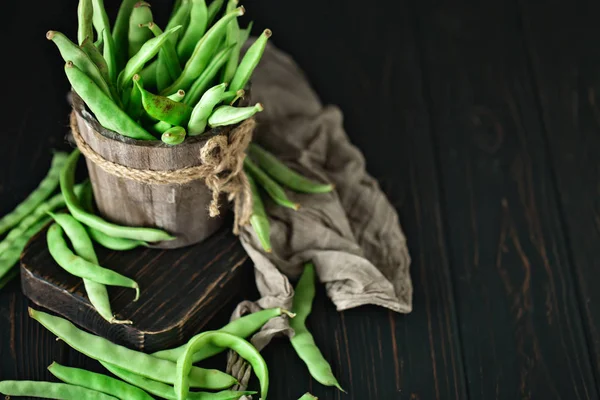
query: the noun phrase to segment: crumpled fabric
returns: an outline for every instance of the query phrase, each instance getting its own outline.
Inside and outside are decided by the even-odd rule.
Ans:
[[[297,211],[278,206],[265,195],[263,199],[271,225],[272,254],[264,252],[251,226],[243,227],[240,236],[242,244],[255,265],[255,280],[261,298],[255,302],[243,302],[233,311],[232,320],[250,312],[273,307],[291,308],[294,291],[292,283],[297,280],[305,263],[310,261],[314,263],[319,281],[325,286],[327,294],[339,311],[370,304],[388,308],[399,313],[409,313],[412,308],[412,285],[409,273],[410,257],[396,211],[380,188],[376,180],[366,172],[364,156],[351,144],[343,126],[343,115],[337,107],[323,105],[300,69],[288,55],[269,44],[262,59],[252,78],[251,103],[260,102],[264,105],[264,111],[256,115],[258,124],[253,140],[274,154],[288,166],[306,176],[321,182],[329,182],[335,184],[335,192],[324,194],[302,194],[287,190],[288,197],[302,207]],[[273,319],[250,340],[260,351],[277,335],[294,335],[285,316]],[[229,353],[228,371],[240,379],[239,389],[243,389],[249,376],[248,367],[244,367],[235,353]]]

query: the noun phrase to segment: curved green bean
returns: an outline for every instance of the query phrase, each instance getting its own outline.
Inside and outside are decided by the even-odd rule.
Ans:
[[[48,230],[47,235],[47,242],[50,253],[53,259],[66,271],[72,275],[104,285],[125,287],[134,289],[136,292],[135,302],[139,297],[139,285],[134,281],[114,271],[104,268],[81,257],[73,253],[69,248],[63,236],[63,228],[58,224],[52,224]]]
[[[72,42],[63,34],[57,31],[48,31],[46,35],[47,39],[52,41],[57,47],[61,55],[65,62],[71,62],[99,87],[106,96],[112,99],[112,94],[108,85],[104,79],[100,70],[88,55],[78,46]]]
[[[168,40],[164,42],[162,47],[159,51],[159,55],[158,62],[164,64],[169,73],[170,78],[168,85],[180,75],[182,71],[177,52],[176,52],[174,44]],[[164,32],[155,23],[151,22],[146,25],[151,32],[156,37],[160,36]]]
[[[282,206],[296,210],[299,210],[300,205],[289,200],[283,188],[254,163],[250,158],[246,157],[244,161],[244,168],[265,190],[276,203]]]
[[[91,61],[95,64],[99,71],[102,77],[107,84],[111,90],[112,95],[113,98],[118,97],[113,90],[110,80],[107,64],[102,54],[94,44],[90,38],[86,38],[80,45],[80,48],[90,57]]]
[[[75,169],[80,153],[79,149],[74,149],[61,173],[60,183],[61,191],[65,199],[65,202],[71,214],[79,221],[85,225],[98,230],[110,236],[118,237],[127,239],[140,240],[147,242],[156,242],[166,240],[172,240],[175,238],[161,230],[152,228],[147,228],[125,227],[110,223],[95,215],[85,211],[81,206],[73,190],[73,185]]]
[[[162,360],[144,353],[135,351],[113,343],[101,337],[90,334],[77,328],[68,320],[29,308],[29,315],[71,347],[84,355],[102,362],[109,363],[138,375],[168,384],[174,384],[176,376],[176,364],[166,360]],[[237,382],[233,377],[217,370],[211,370],[193,367],[189,376],[192,387],[220,390],[231,386]]]
[[[257,103],[255,106],[247,107],[236,107],[225,105],[221,106],[214,110],[208,120],[208,125],[212,128],[222,126],[233,125],[252,117],[257,113],[262,112],[264,109],[261,103]]]
[[[237,20],[232,20],[227,27],[226,40],[226,46],[235,46],[230,54],[230,55],[224,68],[221,81],[229,84],[234,77],[239,61],[240,52],[243,44],[240,40],[240,28]],[[238,0],[228,0],[226,12],[230,12],[237,7]]]
[[[53,156],[50,167],[46,175],[39,184],[37,188],[22,202],[11,212],[0,219],[0,235],[16,225],[22,220],[32,213],[35,209],[47,199],[58,186],[59,182],[60,172],[66,163],[68,158],[68,154],[63,152],[56,152]]]
[[[318,400],[318,398],[314,396],[310,393],[306,393],[298,400]]]
[[[221,68],[225,65],[230,54],[233,50],[233,46],[230,46],[218,52],[206,68],[194,82],[183,101],[186,104],[191,106],[197,103],[206,90],[211,84]]]
[[[262,169],[269,175],[278,182],[298,192],[307,193],[326,193],[331,192],[335,187],[331,184],[322,184],[311,180],[299,174],[288,167],[272,154],[255,143],[251,143],[249,147],[248,153],[257,164]]]
[[[188,129],[190,136],[195,136],[204,133],[210,116],[217,105],[222,102],[225,97],[225,91],[227,87],[227,83],[222,83],[217,85],[206,91],[200,100],[193,109],[188,125]]]
[[[82,98],[98,120],[103,126],[120,134],[134,139],[147,140],[155,140],[155,138],[134,121],[108,96],[83,72],[71,62],[67,62],[65,66],[65,72],[70,83],[77,94]]]
[[[187,62],[180,76],[175,80],[173,84],[160,93],[166,95],[172,94],[179,89],[187,90],[194,81],[208,65],[211,59],[216,52],[221,39],[223,38],[226,32],[227,24],[232,20],[244,14],[245,10],[242,6],[227,14],[211,27],[197,44],[190,58]]]
[[[103,47],[103,55],[107,63],[109,71],[109,75],[113,84],[116,80],[117,72],[114,43],[110,27],[110,23],[104,7],[104,0],[92,0],[93,10],[93,23],[99,37],[101,34],[104,42]]]
[[[320,383],[326,386],[334,386],[343,391],[333,373],[329,364],[325,359],[315,343],[313,338],[306,326],[306,320],[312,309],[312,303],[315,296],[315,271],[313,263],[307,263],[295,289],[295,293],[292,310],[297,314],[296,318],[290,321],[290,325],[294,330],[295,334],[290,340],[293,347],[298,355],[304,362],[307,366],[312,377]]]
[[[188,60],[193,52],[196,46],[206,32],[208,19],[208,9],[205,0],[191,0],[190,21],[188,27],[179,41],[177,48],[177,53],[180,59],[184,61],[184,62]]]
[[[144,89],[136,82],[141,93],[142,97],[142,103],[145,110],[148,115],[158,120],[167,122],[173,125],[185,125],[189,120],[192,113],[192,108],[185,104],[171,100],[167,97],[156,95]]]
[[[139,119],[142,114],[143,110],[142,100],[142,96],[141,92],[139,88],[144,86],[142,78],[139,74],[135,74],[132,79],[134,83],[131,88],[131,93],[127,105],[127,113],[135,122]]]
[[[192,368],[192,358],[194,354],[204,346],[209,345],[231,349],[238,353],[243,359],[250,363],[255,373],[259,380],[261,388],[261,399],[266,400],[269,386],[269,378],[267,365],[263,358],[255,347],[244,339],[225,332],[207,331],[191,339],[188,343],[184,352],[177,361],[177,374],[174,386],[175,392],[178,400],[183,400],[187,398],[190,386],[189,379],[189,374]]]
[[[117,398],[103,393],[77,386],[61,383],[57,383],[34,381],[2,381],[0,384],[0,393],[9,396],[29,396],[49,399],[68,400],[117,400]]]
[[[93,8],[91,0],[79,0],[77,12],[78,16],[78,30],[77,34],[78,38],[78,43],[81,45],[86,39],[93,40]]]
[[[250,218],[250,222],[259,240],[264,251],[268,253],[272,253],[272,247],[270,239],[270,223],[263,204],[257,184],[250,174],[246,174],[251,188],[253,204],[253,211]]]
[[[218,13],[221,9],[224,3],[224,0],[213,0],[209,6],[208,7],[208,15],[207,26],[211,26],[216,17]]]
[[[100,362],[104,367],[113,374],[123,380],[135,386],[140,388],[153,395],[169,400],[177,400],[173,387],[169,385],[153,380],[144,377],[133,373],[108,363]],[[187,400],[238,400],[241,396],[254,394],[257,392],[245,391],[236,391],[227,390],[215,393],[207,392],[190,392],[187,397]]]
[[[180,25],[184,28],[180,31],[178,31],[169,37],[169,41],[175,46],[179,40],[180,35],[186,30],[189,24],[189,17],[191,9],[191,0],[182,0],[178,6],[173,10],[173,13],[168,22],[165,30],[168,30],[176,26]]]
[[[181,29],[181,25],[180,25],[165,31],[162,35],[148,40],[133,57],[130,58],[125,67],[118,77],[118,88],[124,88],[128,85],[135,74],[140,72],[147,62],[151,60],[155,56],[156,56],[164,43],[171,34]]]
[[[186,93],[185,92],[184,90],[178,90],[177,92],[169,96],[166,96],[171,100],[177,102],[181,102],[184,98]]]
[[[242,338],[246,338],[259,330],[271,319],[283,315],[287,315],[292,319],[295,315],[281,308],[271,308],[252,313],[237,319],[217,330],[217,332],[222,332],[229,333]],[[209,358],[220,353],[226,349],[224,349],[210,344],[203,347],[192,355],[192,363],[196,363]],[[166,350],[156,352],[152,354],[155,357],[175,362],[179,359],[186,349],[187,343],[178,347]],[[193,337],[203,334],[201,333]]]
[[[256,67],[260,61],[264,52],[268,40],[272,35],[271,30],[267,29],[263,31],[263,32],[255,42],[248,50],[237,68],[234,76],[231,81],[230,90],[235,90],[244,89]]]
[[[47,369],[57,378],[65,383],[82,387],[100,392],[119,398],[130,400],[153,400],[153,398],[141,389],[108,376],[76,368],[67,367],[54,362]]]
[[[166,131],[161,135],[161,139],[165,144],[172,145],[176,145],[180,144],[184,141],[186,136],[186,132],[184,128],[180,126],[174,126]]]
[[[113,29],[112,33],[116,58],[116,65],[119,71],[124,65],[126,60],[126,56],[128,52],[128,46],[129,24],[131,14],[134,7],[138,0],[123,0],[120,5]]]
[[[152,36],[153,33],[143,28],[144,24],[152,23],[153,19],[153,15],[151,9],[150,4],[144,1],[138,1],[134,6],[129,19],[128,38],[128,57],[130,58],[137,54],[145,42],[149,40]]]
[[[159,121],[152,125],[151,130],[156,133],[156,134],[161,135],[173,127],[172,125],[164,121]]]

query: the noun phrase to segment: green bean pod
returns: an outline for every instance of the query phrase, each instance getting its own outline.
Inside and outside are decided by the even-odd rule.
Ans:
[[[250,174],[247,174],[247,178],[250,184],[252,193],[253,207],[253,211],[250,218],[250,222],[259,240],[264,251],[268,253],[272,253],[272,247],[270,239],[270,223],[256,183]]]
[[[130,82],[133,76],[141,71],[145,64],[158,54],[164,43],[170,35],[180,29],[181,29],[181,26],[177,26],[166,31],[162,35],[148,40],[133,57],[130,58],[125,67],[118,76],[118,87],[123,88]]]
[[[89,357],[99,361],[111,364],[141,376],[172,385],[175,381],[177,372],[175,363],[159,359],[141,352],[135,351],[113,343],[101,337],[91,334],[79,329],[66,319],[29,308],[29,315],[72,348]],[[234,378],[220,371],[193,367],[189,376],[192,387],[219,390],[229,387],[237,382]]]
[[[312,394],[307,392],[298,400],[318,400],[318,398],[317,397],[312,395]]]
[[[65,65],[65,72],[71,85],[77,94],[82,98],[98,120],[103,126],[120,134],[134,139],[147,140],[155,140],[155,138],[134,121],[121,109],[82,71],[70,62]]]
[[[335,187],[331,184],[322,184],[311,180],[299,174],[288,167],[272,154],[255,143],[251,143],[249,147],[248,153],[257,164],[262,169],[269,175],[278,182],[297,192],[314,194],[319,193],[326,193],[331,192]]]
[[[188,27],[183,34],[177,46],[177,53],[180,59],[186,62],[194,51],[195,47],[202,38],[206,31],[208,19],[208,9],[205,0],[191,0],[190,21]]]
[[[48,230],[47,235],[47,242],[50,253],[53,259],[66,271],[72,275],[97,283],[110,286],[116,286],[135,289],[136,293],[134,301],[137,301],[139,297],[139,285],[135,281],[109,269],[104,268],[100,266],[74,254],[69,248],[63,236],[63,230],[60,224],[52,224]]]
[[[176,79],[174,83],[160,94],[167,95],[171,94],[180,89],[187,90],[194,81],[208,65],[211,59],[217,51],[219,43],[225,35],[228,23],[232,20],[244,14],[245,10],[242,6],[227,14],[211,27],[197,44],[190,58],[185,65],[181,75]]]
[[[110,372],[124,381],[142,389],[147,392],[158,397],[170,400],[177,400],[173,387],[169,385],[135,374],[111,364],[101,361],[100,363]],[[252,395],[256,393],[251,391],[237,391],[226,390],[218,392],[190,392],[186,400],[236,400],[245,395]]]
[[[144,28],[144,25],[153,22],[153,16],[150,4],[144,1],[138,1],[134,6],[129,19],[128,38],[128,57],[130,58],[137,54],[145,42],[149,40],[152,36],[153,33]]]
[[[173,14],[170,18],[165,29],[168,30],[176,26],[181,25],[182,29],[176,32],[169,37],[169,41],[175,46],[176,46],[181,34],[186,30],[189,24],[191,7],[191,0],[182,0],[177,8],[173,10]]]
[[[223,6],[224,2],[224,0],[213,0],[209,6],[208,7],[208,15],[207,26],[211,26],[217,15]]]
[[[150,88],[152,87],[156,88],[156,70],[158,65],[158,61],[153,61],[142,69],[139,73],[140,76],[144,82],[146,87]]]
[[[168,71],[170,78],[169,83],[177,78],[181,74],[182,70],[180,64],[178,55],[172,42],[168,40],[166,40],[159,52],[159,57],[158,61],[164,65]],[[161,35],[163,32],[157,24],[150,22],[152,23],[147,24],[148,29],[157,37]]]
[[[251,344],[245,340],[229,333],[212,331],[202,333],[188,342],[186,349],[177,362],[177,376],[174,385],[175,392],[178,400],[184,400],[188,397],[190,385],[189,380],[189,374],[192,368],[192,358],[195,352],[207,345],[211,345],[219,347],[232,349],[251,365],[255,373],[259,380],[261,388],[260,396],[261,400],[267,400],[267,396],[269,385],[269,378],[267,364],[257,349]]]
[[[315,294],[315,269],[313,263],[307,263],[295,289],[292,311],[298,315],[290,321],[290,325],[294,330],[295,334],[290,340],[293,347],[298,355],[304,362],[308,368],[312,377],[320,383],[326,386],[334,386],[343,391],[333,373],[329,364],[325,359],[315,343],[313,338],[306,326],[306,320],[312,310],[312,305]]]
[[[48,31],[46,35],[47,39],[52,41],[57,47],[61,55],[65,62],[71,62],[84,73],[101,89],[104,94],[110,98],[112,98],[112,94],[108,85],[104,79],[100,70],[88,55],[78,46],[72,42],[63,34],[57,31]]]
[[[103,54],[109,69],[109,75],[113,84],[116,80],[117,74],[116,57],[113,38],[111,32],[109,19],[105,9],[103,0],[92,0],[93,8],[93,23],[99,37],[102,34],[104,43],[103,46]]]
[[[188,125],[188,131],[190,132],[190,136],[195,136],[204,133],[210,116],[217,105],[222,102],[225,97],[227,83],[222,83],[217,85],[206,91],[193,110]]]
[[[49,399],[70,400],[117,400],[117,398],[100,392],[84,388],[78,386],[61,383],[57,383],[34,381],[7,381],[0,381],[0,393],[9,396],[24,396],[37,397]]]
[[[167,97],[153,94],[138,86],[142,95],[142,103],[145,110],[148,115],[156,119],[170,123],[172,125],[185,125],[189,120],[192,112],[192,108],[183,103],[173,101]]]
[[[257,103],[255,106],[249,107],[233,107],[227,105],[221,106],[214,110],[208,120],[208,124],[211,128],[236,124],[254,116],[257,112],[262,112],[264,109],[261,103]]]
[[[221,68],[225,65],[230,54],[233,50],[233,46],[226,47],[217,53],[206,68],[194,82],[183,101],[186,104],[191,106],[197,103],[206,90],[211,84]]]
[[[11,212],[0,219],[0,235],[4,233],[29,215],[41,204],[47,199],[58,186],[59,182],[60,173],[68,159],[68,154],[63,152],[56,152],[53,156],[50,167],[46,175],[39,184],[37,188],[22,202]]]
[[[80,44],[80,48],[86,53],[98,69],[102,77],[109,87],[110,90],[111,88],[110,78],[108,70],[108,66],[102,54],[94,44],[91,39],[87,38]],[[111,89],[111,94],[116,98],[115,93]]]
[[[57,378],[65,383],[82,387],[100,392],[119,398],[123,398],[129,400],[153,400],[153,398],[141,389],[121,381],[105,375],[96,373],[81,369],[68,367],[53,362],[47,369]]]
[[[244,168],[265,190],[276,203],[282,206],[296,210],[298,210],[300,206],[288,199],[288,198],[283,188],[254,163],[250,158],[246,157],[244,161]]]
[[[132,86],[131,91],[127,105],[127,113],[135,122],[139,119],[143,111],[142,98],[141,92],[139,88],[144,86],[142,78],[139,74],[135,74],[132,79],[135,82]]]
[[[168,69],[164,56],[162,58],[161,55],[165,53],[159,52],[157,63],[158,63],[156,71],[156,75],[157,89],[159,92],[167,87],[171,84],[173,80]]]
[[[244,98],[245,94],[246,93],[244,89],[241,89],[237,91],[236,92],[232,91],[225,92],[226,98],[231,98],[231,96],[234,96],[229,105],[233,105],[240,99]]]
[[[164,121],[159,121],[152,125],[151,130],[152,131],[156,133],[157,135],[161,135],[173,127],[174,126]]]
[[[172,145],[176,145],[180,144],[184,141],[186,136],[186,132],[184,128],[180,126],[174,126],[166,131],[161,135],[161,139],[165,144]]]
[[[120,5],[113,29],[112,33],[116,58],[116,66],[120,71],[126,62],[126,56],[128,52],[128,46],[129,24],[131,14],[135,5],[140,0],[123,0]]]
[[[78,30],[77,34],[78,38],[78,43],[81,45],[88,37],[90,41],[93,41],[93,8],[91,0],[79,0],[77,12],[78,16]]]
[[[238,65],[241,48],[243,43],[240,40],[240,27],[237,18],[229,23],[227,28],[226,41],[226,46],[234,46],[232,51],[223,70],[221,82],[225,82],[230,83],[234,76]],[[229,12],[233,10],[238,5],[238,0],[228,0],[226,11]]]
[[[171,100],[177,102],[182,102],[183,98],[184,99],[186,92],[183,90],[178,90],[177,92],[169,96],[166,96]]]
[[[258,331],[271,319],[282,315],[286,315],[293,319],[294,314],[281,308],[271,308],[252,313],[237,319],[217,330],[219,332],[229,333],[242,338],[246,338]],[[208,344],[193,354],[192,361],[194,364],[218,354],[226,349]],[[178,360],[185,351],[187,343],[178,347],[166,350],[156,352],[152,354],[155,357],[175,362]]]
[[[65,202],[71,214],[79,221],[85,225],[98,230],[110,236],[143,241],[148,242],[157,242],[165,240],[171,240],[176,239],[162,230],[151,228],[126,227],[107,222],[98,216],[84,210],[81,206],[73,190],[73,184],[76,165],[80,155],[80,151],[76,148],[71,154],[66,164],[61,173],[60,183],[61,191],[65,199]]]
[[[267,29],[263,31],[263,32],[255,42],[248,50],[237,68],[234,76],[231,81],[230,90],[235,90],[244,89],[250,79],[251,76],[261,59],[267,44],[268,40],[272,35],[271,30]]]

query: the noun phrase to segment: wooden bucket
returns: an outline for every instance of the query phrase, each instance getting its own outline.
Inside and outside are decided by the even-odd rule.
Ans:
[[[228,207],[224,195],[221,200],[221,216],[211,217],[207,211],[213,194],[201,179],[182,184],[149,184],[115,176],[107,172],[90,160],[86,160],[98,211],[108,221],[128,226],[160,228],[174,235],[178,239],[153,244],[153,247],[166,249],[183,247],[203,241],[217,231],[223,224]],[[200,165],[200,151],[208,139],[217,134],[227,133],[237,126],[220,129],[214,129],[208,133],[197,137],[187,138],[185,142],[176,146],[169,146],[160,141],[146,141],[131,139],[104,128],[86,108],[84,102],[76,93],[72,92],[72,106],[75,113],[80,134],[88,145],[97,153],[109,161],[132,168],[161,171],[173,170]]]

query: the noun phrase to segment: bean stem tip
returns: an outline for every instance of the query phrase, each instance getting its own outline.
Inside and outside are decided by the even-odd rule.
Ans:
[[[48,40],[52,40],[53,39],[55,35],[55,31],[51,30],[49,30],[48,32],[47,30],[46,37]]]

